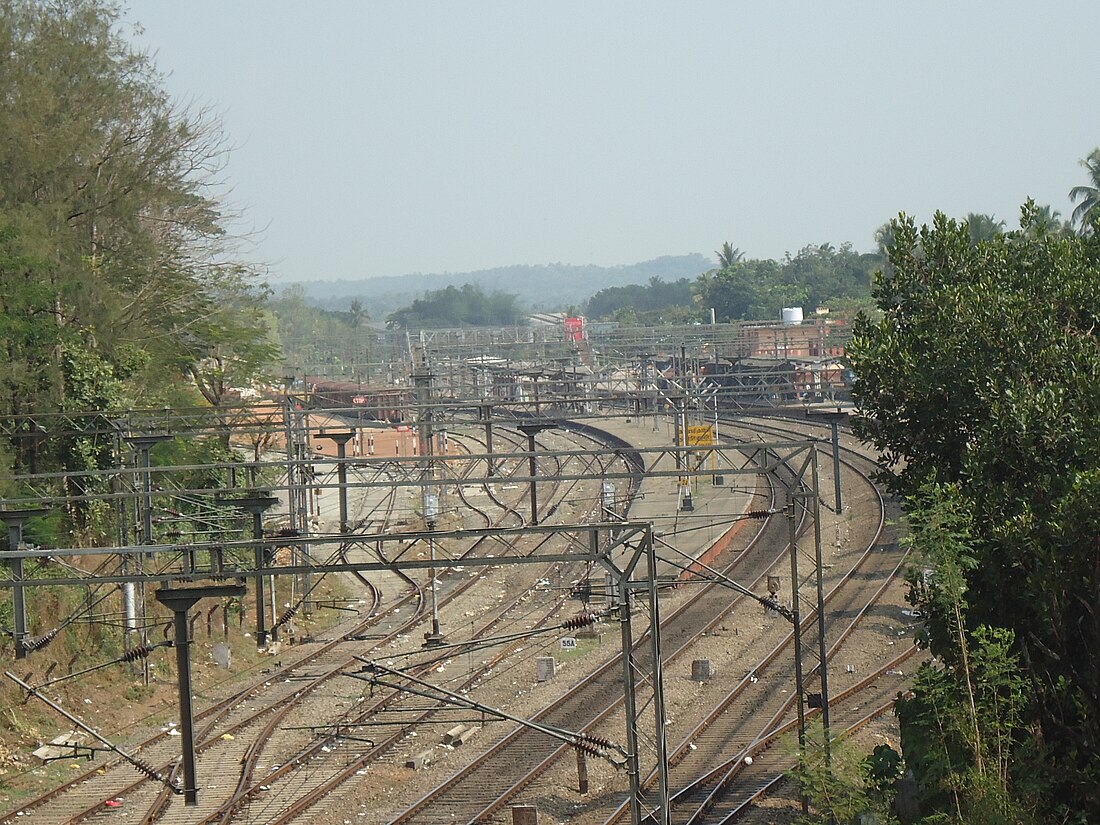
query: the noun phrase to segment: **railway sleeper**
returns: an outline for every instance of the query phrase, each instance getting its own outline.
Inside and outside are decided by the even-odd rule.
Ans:
[[[472,739],[479,729],[475,727],[470,727],[459,735],[452,743],[452,747],[459,747],[465,744]]]
[[[446,732],[443,737],[442,744],[453,747],[459,747],[467,743],[475,734],[479,728],[465,725],[457,725]]]
[[[444,745],[453,745],[456,739],[466,731],[469,729],[468,726],[462,725],[457,725],[446,732],[441,740]]]

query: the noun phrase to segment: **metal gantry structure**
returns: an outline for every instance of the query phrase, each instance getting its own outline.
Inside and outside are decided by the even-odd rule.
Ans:
[[[652,416],[655,431],[665,415],[673,419],[673,445],[634,449],[640,467],[604,471],[602,481],[664,476],[683,490],[687,477],[769,473],[782,465],[790,468],[787,514],[791,525],[792,619],[800,647],[797,507],[812,520],[820,629],[819,691],[828,724],[817,453],[813,440],[737,443],[688,443],[689,416],[716,421],[723,389],[689,368],[689,344],[682,343],[671,374],[660,371],[654,339],[638,338],[616,352],[630,368],[612,381],[580,368],[590,356],[572,342],[566,365],[544,339],[539,356],[559,359],[558,370],[530,369],[524,374],[463,355],[464,340],[437,358],[447,366],[442,382],[428,361],[424,342],[409,349],[408,375],[413,392],[404,411],[418,432],[414,455],[363,455],[367,432],[393,423],[365,417],[362,403],[318,407],[312,388],[287,377],[282,397],[271,403],[224,410],[144,410],[32,416],[0,423],[0,434],[34,443],[59,434],[113,444],[115,465],[84,473],[29,473],[15,479],[23,492],[0,503],[0,518],[8,526],[8,549],[0,555],[11,572],[0,584],[13,594],[15,656],[20,659],[47,645],[56,628],[36,638],[27,626],[26,592],[43,587],[119,588],[128,648],[148,646],[145,588],[157,585],[156,599],[173,613],[182,716],[190,717],[187,612],[201,597],[240,598],[251,580],[256,611],[255,634],[260,647],[279,636],[274,599],[275,580],[291,581],[307,611],[314,581],[328,573],[428,570],[434,596],[436,542],[490,539],[501,550],[491,558],[463,560],[469,567],[558,562],[600,567],[610,577],[615,595],[624,663],[623,684],[627,723],[625,749],[636,823],[646,814],[668,823],[667,746],[665,742],[658,561],[652,523],[626,520],[575,525],[539,525],[535,435],[549,428],[587,427],[608,415]],[[439,493],[459,479],[458,463],[485,468],[482,474],[463,472],[462,484],[495,484],[502,462],[527,460],[528,476],[511,474],[511,482],[529,485],[530,522],[519,528],[438,530]],[[111,546],[42,548],[27,545],[22,532],[28,520],[58,507],[73,512],[92,505],[114,508],[118,541]],[[421,529],[375,533],[358,531],[349,518],[348,493],[395,487],[409,487],[419,495]],[[242,460],[201,466],[162,466],[151,459],[161,441],[198,435],[214,438],[230,434],[238,452],[250,451]],[[651,684],[659,795],[657,808],[644,815],[635,688],[642,676]],[[437,426],[485,432],[486,452],[452,456],[433,452]],[[347,561],[336,552],[350,542],[379,547],[425,544],[432,550],[426,560],[399,551],[386,561]],[[639,675],[633,657],[632,608],[641,599],[647,607],[653,672]],[[552,552],[531,556],[509,554],[509,537],[535,533],[573,536]],[[312,507],[318,490],[334,491],[339,501],[338,531],[320,531]],[[493,428],[510,427],[528,436],[526,451],[494,451]],[[197,800],[193,745],[184,742],[185,782],[180,791],[191,805]],[[699,355],[717,356],[721,338],[709,327],[692,339]],[[65,573],[27,574],[26,563],[48,564],[65,558]],[[444,642],[436,609],[425,644]],[[335,457],[315,455],[314,444],[327,439],[336,445]],[[558,459],[601,452],[586,449],[546,451]],[[187,534],[162,527],[169,516],[192,528]],[[803,691],[800,649],[796,653],[800,719]],[[562,473],[558,480],[581,480],[591,475]],[[276,549],[292,547],[288,561],[281,561]],[[83,573],[91,559],[108,562]],[[619,456],[622,447],[608,447],[606,457]],[[536,336],[510,344],[534,346]],[[475,335],[472,349],[485,348]],[[662,469],[671,455],[674,469]]]

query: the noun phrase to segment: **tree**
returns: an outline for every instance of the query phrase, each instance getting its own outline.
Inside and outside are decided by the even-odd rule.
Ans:
[[[626,309],[630,309],[636,323],[661,323],[660,318],[676,314],[695,313],[691,280],[684,278],[667,283],[654,275],[646,285],[637,284],[603,289],[594,294],[586,304],[586,315],[596,319],[619,318]]]
[[[997,235],[1003,233],[1005,226],[1005,222],[997,219],[992,215],[977,213],[969,213],[965,221],[972,244],[976,244],[982,241],[988,241]]]
[[[351,328],[358,328],[369,321],[369,315],[364,308],[360,300],[357,298],[352,300],[349,306],[348,312]]]
[[[901,698],[896,706],[906,760],[918,777],[926,809],[953,812],[958,820],[969,823],[1026,822],[1028,818],[1026,807],[1018,798],[1021,775],[1013,775],[1016,746],[1027,735],[1022,720],[1031,691],[1013,648],[1015,636],[1010,628],[968,627],[968,575],[978,563],[974,551],[974,516],[971,503],[957,486],[928,483],[906,501],[910,528],[909,544],[917,565],[909,574],[909,600],[925,618],[925,628],[917,640],[936,654],[937,664],[921,663],[911,694]]]
[[[119,33],[123,14],[111,0],[0,0],[0,135],[0,352],[0,416],[63,411],[78,425],[95,411],[176,401],[223,403],[230,385],[241,386],[260,374],[274,355],[266,326],[257,322],[264,293],[258,268],[238,259],[231,214],[216,196],[227,146],[219,124],[208,111],[179,108],[164,93],[161,78],[147,55],[134,52]],[[10,450],[16,474],[66,470],[94,471],[113,461],[107,436],[41,432],[31,417],[22,417]],[[101,515],[78,503],[69,510],[75,534],[91,537]]]
[[[871,273],[881,262],[880,255],[856,253],[848,242],[837,248],[828,243],[805,246],[793,257],[788,253],[782,261],[764,260],[745,260],[742,254],[726,243],[718,254],[724,266],[705,273],[697,279],[694,289],[697,303],[705,308],[714,308],[718,319],[722,321],[751,320],[779,320],[782,307],[808,305],[815,307],[842,301],[847,306],[865,303],[870,297]]]
[[[877,256],[857,253],[848,242],[839,248],[827,244],[807,245],[793,258],[788,255],[783,262],[782,281],[805,292],[804,301],[812,307],[829,305],[838,300],[864,300],[869,297],[873,272],[880,262]]]
[[[718,321],[779,319],[783,306],[800,305],[805,297],[803,286],[785,281],[782,268],[778,262],[767,259],[742,261],[724,269],[707,272],[698,279],[695,288],[699,303],[704,307],[714,308]]]
[[[264,319],[282,349],[285,365],[290,374],[338,376],[346,380],[370,380],[371,351],[376,342],[376,335],[368,323],[368,316],[364,308],[352,299],[347,311],[322,309],[307,303],[303,288],[297,284],[264,303],[271,314]]]
[[[1009,685],[1014,671],[1026,680],[1030,692],[1009,740],[996,740],[1011,751],[1008,792],[1032,809],[1049,812],[1049,821],[1082,822],[1100,819],[1100,751],[1091,744],[1100,741],[1100,619],[1095,607],[1100,578],[1096,550],[1100,526],[1100,404],[1100,250],[1094,240],[1043,230],[1035,204],[1023,207],[1019,229],[974,242],[967,224],[937,214],[931,227],[918,228],[905,216],[893,222],[888,268],[876,280],[874,295],[881,317],[856,319],[848,352],[858,379],[852,393],[863,415],[858,432],[882,451],[888,485],[905,496],[918,497],[932,485],[948,485],[969,514],[965,546],[971,560],[961,572],[967,607],[938,633],[942,641],[954,634],[958,651],[985,649]],[[980,731],[970,741],[972,754],[988,754],[988,742],[977,748]],[[956,685],[947,693],[966,703]],[[981,793],[980,788],[956,786],[960,792]],[[928,627],[933,644],[937,634],[934,620]]]
[[[214,196],[227,147],[219,125],[208,111],[179,109],[164,94],[159,76],[147,55],[134,52],[118,33],[122,12],[108,0],[64,0],[46,4],[23,0],[1,0],[0,46],[7,58],[0,79],[0,180],[0,228],[6,228],[9,260],[26,261],[17,299],[39,305],[54,327],[51,341],[40,341],[47,352],[82,346],[121,382],[118,402],[153,403],[163,388],[192,374],[210,355],[211,348],[254,348],[267,339],[266,329],[228,318],[232,309],[252,304],[261,291],[257,268],[235,258],[235,239],[226,227],[233,217]],[[24,381],[8,409],[51,408],[70,397],[70,387],[54,361],[36,368],[41,380]]]
[[[1037,206],[1032,222],[1026,229],[1034,234],[1067,234],[1073,232],[1070,224],[1062,220],[1061,213],[1049,205]]]
[[[729,242],[724,242],[721,249],[715,253],[719,261],[720,268],[725,269],[731,267],[735,264],[744,260],[744,253],[738,248],[733,247]]]
[[[386,319],[389,326],[399,328],[412,326],[425,327],[444,327],[500,325],[516,324],[522,320],[523,314],[516,304],[516,296],[498,290],[487,295],[479,286],[465,283],[460,289],[450,285],[443,290],[429,291],[408,306],[393,313]]]
[[[250,290],[247,285],[230,281],[213,290],[184,338],[179,355],[179,366],[191,378],[200,394],[217,412],[223,446],[228,450],[231,418],[227,408],[236,405],[241,399],[236,391],[250,389],[253,382],[271,383],[275,377],[271,370],[280,350],[267,326],[261,304],[267,293]]]
[[[875,230],[874,234],[874,238],[879,256],[884,260],[887,258],[888,251],[893,245],[894,240],[893,235],[893,222],[887,222]]]
[[[900,756],[887,745],[878,745],[870,755],[862,756],[852,741],[830,737],[827,748],[823,726],[815,718],[807,728],[804,748],[788,747],[796,765],[788,774],[798,782],[801,791],[810,801],[811,813],[796,820],[801,825],[834,825],[838,823],[874,822],[880,825],[894,825],[898,821],[892,815],[893,783],[900,773]]]
[[[1086,158],[1081,161],[1088,173],[1089,183],[1073,187],[1069,194],[1070,200],[1077,204],[1071,216],[1071,222],[1076,225],[1080,234],[1091,234],[1095,232],[1097,222],[1100,218],[1100,148],[1095,148]]]

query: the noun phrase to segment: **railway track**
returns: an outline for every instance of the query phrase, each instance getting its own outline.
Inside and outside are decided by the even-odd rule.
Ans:
[[[564,749],[558,744],[538,735],[517,730],[513,737],[521,742],[509,748],[494,748],[481,761],[480,766],[472,766],[449,780],[392,821],[399,822],[491,822],[500,808],[536,779]],[[601,699],[579,698],[569,705],[548,708],[537,720],[551,723],[559,716],[572,718],[575,726],[590,718],[589,727],[606,718],[617,705],[621,694],[621,686],[616,673]],[[712,628],[718,622],[704,623],[691,615],[724,616],[735,600],[717,609],[700,597],[695,600],[694,610],[677,615],[677,620],[695,624],[695,632],[686,632],[671,619],[665,623],[662,636],[683,641],[668,658],[673,660],[689,648],[690,641],[701,633],[704,626]],[[870,577],[887,580],[895,573],[900,559],[896,556],[881,569],[863,572]],[[877,538],[877,529],[858,565],[846,578],[870,562],[878,565],[879,560],[871,550]],[[761,663],[757,668],[766,667],[791,643],[787,640],[773,650],[768,663]],[[506,771],[507,765],[525,764],[524,771]],[[829,595],[835,601],[844,590],[841,585]],[[693,748],[681,747],[680,752],[693,752],[700,747],[692,742]],[[758,570],[761,577],[772,565],[764,565]],[[721,740],[726,737],[715,728],[716,739]],[[743,569],[737,573],[745,581],[747,571]],[[745,684],[757,684],[758,677],[749,682],[746,678]],[[699,727],[704,731],[714,720]],[[508,779],[492,777],[506,774]],[[496,800],[487,806],[484,800]],[[646,654],[639,650],[639,659]],[[866,597],[853,596],[856,601]],[[523,753],[524,749],[538,753]]]
[[[798,723],[791,717],[795,696],[779,692],[777,685],[790,683],[791,673],[773,667],[766,673],[764,668],[774,662],[778,647],[703,718],[672,752],[670,809],[672,822],[678,825],[734,821],[748,810],[752,802],[780,781],[792,762],[787,749],[772,747]],[[844,580],[835,585],[828,599],[829,620],[826,635],[831,641],[828,654],[830,662],[844,647],[846,640],[861,625],[869,609],[877,603],[905,560],[896,543],[888,544],[889,552],[873,554],[875,573],[862,560],[844,579],[858,573],[862,581],[841,591]],[[830,702],[834,733],[845,734],[889,708],[903,682],[899,665],[917,652],[909,645],[868,677],[836,694]],[[724,712],[737,698],[752,702],[756,711],[748,721]],[[792,426],[756,423],[755,429],[790,435]],[[857,462],[873,469],[875,464],[856,454],[844,459],[850,468]],[[870,701],[876,711],[852,721],[852,712],[865,709]],[[621,805],[607,821],[624,819],[626,807]],[[896,504],[884,503],[883,514],[896,515]],[[847,624],[836,620],[838,616],[853,617]],[[752,691],[759,683],[769,686],[764,691]],[[867,595],[877,580],[883,583]]]
[[[227,735],[234,739],[234,733],[267,713],[276,712],[297,700],[300,692],[293,683],[293,674],[307,667],[323,673],[321,680],[333,678],[340,670],[335,664],[347,661],[339,652],[341,641],[338,637],[328,642],[301,646],[301,654],[288,657],[291,661],[274,669],[223,699],[204,708],[195,715],[197,752],[208,750]],[[4,816],[2,822],[28,821],[17,817],[34,817],[29,821],[73,823],[104,815],[104,800],[118,800],[142,791],[164,800],[163,785],[137,773],[131,765],[120,760],[98,762],[90,769]],[[178,742],[173,738],[174,728],[167,728],[130,748],[150,770],[174,777],[178,761]],[[384,594],[371,583],[362,579],[367,604],[364,611],[366,618],[345,624],[340,635],[355,635],[377,627]],[[419,593],[405,598],[420,602]],[[262,696],[262,706],[251,705]],[[149,802],[150,807],[163,802]]]
[[[518,727],[491,747],[480,759],[455,775],[391,821],[398,823],[470,822],[486,820],[531,782],[561,754],[565,746],[557,739]],[[534,716],[533,721],[550,727],[587,731],[616,711],[623,697],[621,660],[616,654],[556,702]],[[715,626],[734,600],[729,591],[716,585],[710,585],[697,594],[691,605],[685,605],[666,619],[661,635],[673,650],[682,648],[707,628]],[[760,568],[756,578],[774,563],[775,551],[784,543],[785,527],[765,524],[749,544],[731,563],[726,572],[736,568],[743,577],[749,570]],[[646,669],[647,649],[640,641],[633,653],[641,668]]]
[[[786,741],[795,738],[798,730],[798,719],[788,719],[757,738],[696,777],[670,796],[671,821],[677,825],[729,825],[744,816],[754,803],[786,779],[786,771],[793,765]],[[872,720],[892,709],[896,695],[906,684],[899,668],[917,654],[917,648],[910,647],[863,679],[831,698],[830,709],[832,715],[831,736],[834,741],[850,736]],[[808,724],[821,717],[820,709],[812,709],[805,715]],[[643,822],[654,823],[655,818],[645,817]]]
[[[382,758],[414,730],[427,732],[434,717],[448,715],[435,709],[418,712],[388,726],[374,720],[399,708],[403,697],[391,692],[381,700],[358,709],[354,715],[342,721],[344,728],[350,731],[365,725],[376,725],[370,745],[356,753],[344,748],[330,747],[335,738],[315,739],[257,782],[250,777],[254,766],[249,766],[250,775],[243,779],[232,802],[200,821],[207,822],[222,821],[241,805],[246,805],[248,818],[273,824],[290,822],[355,775],[360,775],[368,764]],[[455,689],[470,692],[519,648],[512,644],[464,674]],[[528,593],[522,593],[497,610],[469,636],[471,640],[480,639],[500,629],[508,613],[527,598]],[[532,625],[536,628],[545,626],[561,612],[566,602],[561,596],[549,604]],[[414,676],[423,676],[434,669],[439,660],[434,660],[411,671]],[[555,537],[545,536],[530,547],[531,554]],[[551,499],[546,509],[552,509],[555,505]],[[284,744],[277,750],[287,752]]]
[[[214,770],[208,772],[200,765],[200,776],[236,777],[234,789],[226,796],[222,787],[205,789],[204,796],[225,800],[190,812],[163,795],[149,800],[153,783],[138,781],[127,804],[130,812],[145,811],[140,821],[204,822],[229,821],[242,812],[248,821],[271,823],[297,821],[309,807],[400,745],[414,725],[432,725],[431,714],[380,727],[368,746],[356,732],[364,721],[400,703],[390,696],[387,704],[363,709],[360,697],[348,693],[328,714],[339,722],[328,727],[304,724],[314,714],[305,700],[336,683],[336,675],[349,669],[348,646],[329,663],[320,658],[281,671],[289,698],[273,706],[211,721],[199,743],[203,754],[209,753]],[[394,822],[487,821],[495,815],[484,801],[495,797],[501,804],[515,797],[562,753],[561,742],[536,734],[505,737],[489,751],[497,761],[448,784],[446,803],[426,797]],[[614,713],[621,698],[621,668],[613,658],[592,676],[585,699],[563,699],[540,714],[537,720],[571,729],[593,729]],[[690,649],[690,641],[725,617],[738,600],[712,584],[694,598],[695,609],[679,611],[670,616],[663,634],[672,659]],[[371,656],[371,650],[385,651],[424,620],[424,591],[405,594],[401,601],[373,610],[390,619],[392,626],[370,621],[358,624],[356,635],[379,636],[378,645],[361,645],[353,656]],[[723,572],[754,582],[783,560],[784,530],[763,525],[751,549],[738,552]],[[453,479],[464,508],[489,524],[524,518],[517,505],[526,490],[520,490],[513,500],[501,499],[497,490],[486,491],[497,513],[490,517],[459,474]],[[540,485],[549,486],[556,475],[589,473],[595,479],[603,473],[599,467],[563,467],[558,459],[540,454]],[[452,684],[462,690],[474,691],[485,676],[515,654],[514,646]],[[469,578],[439,592],[441,601],[458,603],[464,594],[475,592],[477,579]],[[527,623],[545,627],[561,614],[564,599],[544,605],[539,617],[523,616]],[[507,608],[469,633],[473,637],[500,631],[508,625]],[[575,495],[557,488],[545,496],[541,519],[552,517],[562,498]],[[103,812],[102,802],[66,818],[33,819],[45,822],[79,822]],[[523,472],[517,459],[511,468],[498,464],[498,488]],[[457,581],[462,554],[447,561],[453,575],[440,577]],[[350,540],[340,551],[346,555],[369,551]],[[104,786],[90,793],[99,800],[120,795]],[[640,643],[634,654],[644,671],[648,653]],[[398,620],[404,606],[415,604],[405,622]],[[359,517],[381,524],[376,511]],[[446,814],[437,819],[431,811],[445,804]],[[436,725],[446,724],[448,716],[436,712]],[[598,514],[599,491],[589,493]],[[514,440],[517,452],[527,449],[518,438]],[[409,578],[404,587],[415,591],[416,582]],[[556,571],[568,580],[576,571]],[[689,614],[710,615],[711,622]],[[472,789],[466,800],[460,787]],[[22,810],[45,811],[25,805]],[[511,769],[523,765],[526,772]]]
[[[240,773],[230,804],[206,817],[211,820],[221,819],[233,810],[233,802],[246,798],[260,785],[252,780],[264,752],[277,750],[294,755],[285,742],[275,746],[273,739],[282,731],[303,727],[292,724],[295,715],[309,714],[302,710],[311,695],[318,694],[352,662],[350,656],[368,654],[371,648],[359,644],[351,655],[339,638],[324,646],[325,650],[307,657],[236,697],[238,701],[227,705],[224,713],[213,715],[197,736],[201,775],[217,777],[219,784],[225,776]],[[145,810],[139,821],[154,822],[166,817],[179,820],[173,798],[144,778],[120,784],[116,770],[88,774],[20,808],[22,814],[35,816],[33,821],[86,822],[108,814],[102,800],[123,798],[129,814]],[[416,623],[423,620],[424,595],[413,580],[405,576],[405,584],[415,590],[382,612],[374,604],[371,613],[379,612],[391,622],[387,628],[378,617],[350,628],[343,636],[357,636],[368,630],[381,638],[375,648],[380,648],[407,633]],[[559,459],[548,455],[541,471],[554,486],[561,470]],[[149,750],[152,742],[140,748],[147,762],[151,757],[167,773],[174,768],[171,757],[156,756]],[[515,518],[518,508],[494,494],[491,498],[503,513],[498,518]],[[472,587],[474,582],[463,582],[441,597],[444,603]],[[359,519],[360,524],[380,522],[377,506]],[[339,547],[342,556],[362,550],[352,540]],[[397,620],[402,605],[414,604],[412,618]],[[507,487],[509,471],[502,461],[497,470],[505,476],[500,482]],[[556,506],[553,493],[545,499],[548,509]],[[186,821],[197,821],[193,815],[200,811],[187,811]],[[560,607],[560,603],[544,620],[548,621]],[[262,704],[257,697],[261,691],[265,694]],[[495,520],[482,513],[488,524]],[[388,509],[393,510],[392,493]],[[322,741],[319,750],[328,750]],[[598,492],[590,495],[598,501]]]
[[[294,660],[196,714],[196,749],[199,756],[219,748],[227,753],[241,730],[268,715],[280,718],[302,697],[340,675],[363,650],[362,644],[349,652],[343,639],[371,632],[383,641],[403,634],[423,620],[426,601],[421,584],[399,570],[394,571],[408,592],[383,608],[383,596],[379,588],[362,576],[355,574],[367,600],[366,619],[343,625],[329,642],[302,646],[300,655],[286,657]],[[172,800],[170,791],[136,772],[132,765],[116,760],[99,764],[4,816],[4,823],[17,821],[17,816],[31,816],[38,822],[76,823],[104,813],[104,801],[124,799],[128,806],[149,809],[143,821],[154,821]],[[171,735],[175,729],[166,729],[130,747],[152,771],[173,777],[178,769],[178,743]],[[383,529],[393,520],[396,504],[396,489],[391,489],[379,504],[358,515],[357,527]],[[344,558],[356,551],[353,543],[343,543],[335,553]],[[301,683],[301,673],[310,673],[311,687]],[[132,803],[136,795],[153,796],[145,802]],[[400,616],[401,609],[412,608],[407,616]],[[219,762],[234,757],[217,754]]]

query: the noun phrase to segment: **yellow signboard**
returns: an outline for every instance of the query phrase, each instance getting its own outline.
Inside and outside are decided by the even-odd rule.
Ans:
[[[690,425],[686,427],[686,444],[689,446],[707,446],[713,444],[713,427],[710,425]]]
[[[686,446],[712,446],[714,443],[714,434],[712,426],[708,425],[688,425],[686,428]],[[707,457],[711,453],[698,453],[693,455],[689,461],[693,465],[693,469],[698,470],[705,462]]]

